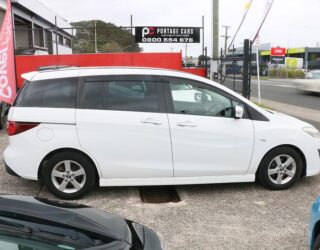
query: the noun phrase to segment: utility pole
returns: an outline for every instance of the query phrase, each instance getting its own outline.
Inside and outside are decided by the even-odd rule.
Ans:
[[[223,37],[225,40],[224,51],[224,55],[226,58],[227,52],[227,47],[228,39],[232,36],[228,36],[228,29],[232,27],[230,26],[225,26],[225,25],[221,27],[225,28],[225,35],[220,37]]]
[[[219,0],[212,0],[212,58],[218,58],[219,56]]]
[[[212,28],[212,39],[211,43],[212,47],[211,58],[214,59],[210,61],[210,76],[209,76],[211,80],[215,77],[214,76],[218,74],[218,61],[217,61],[219,57],[219,0],[211,0],[212,6],[212,24],[211,22]]]
[[[187,60],[188,47],[188,43],[186,43],[185,50],[185,59]]]

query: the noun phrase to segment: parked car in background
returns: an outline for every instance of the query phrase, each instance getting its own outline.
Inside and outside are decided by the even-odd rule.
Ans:
[[[315,93],[320,94],[320,70],[312,70],[314,71],[309,71],[306,75],[306,79],[296,80],[294,81],[296,82],[298,86],[298,90],[309,93]]]
[[[35,197],[12,195],[0,195],[0,249],[26,249],[30,250],[35,249],[66,249],[71,250],[76,249],[109,250],[160,250],[164,249],[161,237],[151,229],[132,221],[123,219],[119,216],[111,214],[92,208],[83,205],[59,202],[41,198]]]
[[[288,188],[302,177],[320,173],[320,133],[316,128],[307,123],[283,114],[262,109],[233,91],[207,79],[182,72],[159,69],[135,68],[110,68],[74,68],[33,72],[23,75],[25,83],[9,112],[7,129],[9,136],[9,144],[4,152],[4,159],[7,172],[27,179],[43,181],[53,194],[64,199],[76,199],[88,193],[95,185],[108,186],[183,185],[188,184],[251,182],[256,180],[269,189],[280,190]]]

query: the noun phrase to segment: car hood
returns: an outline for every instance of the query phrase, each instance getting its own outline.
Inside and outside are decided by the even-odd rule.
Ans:
[[[40,198],[35,198],[27,196],[9,195],[2,195],[0,198],[0,215],[6,215],[8,216],[14,214],[23,216],[27,218],[30,217],[45,221],[49,223],[52,222],[77,228],[93,232],[110,237],[119,241],[131,242],[131,234],[128,226],[125,220],[119,216],[106,213],[96,209],[77,204],[63,203]]]
[[[159,235],[152,230],[144,226],[116,215],[110,214],[97,209],[86,206],[73,203],[65,203],[42,198],[26,196],[12,195],[0,195],[0,215],[5,216],[28,220],[29,219],[36,219],[47,223],[44,224],[57,223],[71,227],[81,229],[112,238],[118,241],[132,246],[131,250],[138,250],[142,249],[151,250],[159,250],[163,249],[163,243]]]
[[[292,127],[301,128],[309,126],[313,126],[308,123],[301,120],[292,116],[279,112],[272,110],[264,109],[267,111],[266,115],[270,120],[271,122],[275,122],[288,126]]]

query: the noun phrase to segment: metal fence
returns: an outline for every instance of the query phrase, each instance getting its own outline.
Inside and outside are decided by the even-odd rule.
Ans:
[[[213,78],[220,83],[233,90],[241,94],[246,98],[250,99],[251,88],[252,64],[253,57],[252,52],[252,42],[246,39],[244,42],[243,54],[235,54],[235,49],[233,48],[230,53],[223,55],[223,51],[221,48],[221,57],[213,59],[213,63],[217,65],[217,69],[216,72],[213,72]]]

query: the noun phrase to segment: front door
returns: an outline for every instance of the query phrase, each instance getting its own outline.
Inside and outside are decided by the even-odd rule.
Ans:
[[[171,132],[174,164],[174,177],[211,176],[242,175],[246,173],[250,164],[254,143],[254,131],[253,122],[245,116],[243,119],[234,119],[234,109],[235,105],[243,105],[238,99],[227,93],[219,89],[209,85],[198,82],[180,78],[166,79],[167,85],[167,100],[171,113],[168,115]]]
[[[117,76],[106,79],[86,79],[81,83],[79,101],[79,107],[76,112],[77,129],[81,146],[98,162],[103,178],[130,178],[173,177],[172,157],[169,127],[167,115],[164,111],[164,101],[159,94],[161,80],[154,77],[134,76]]]

